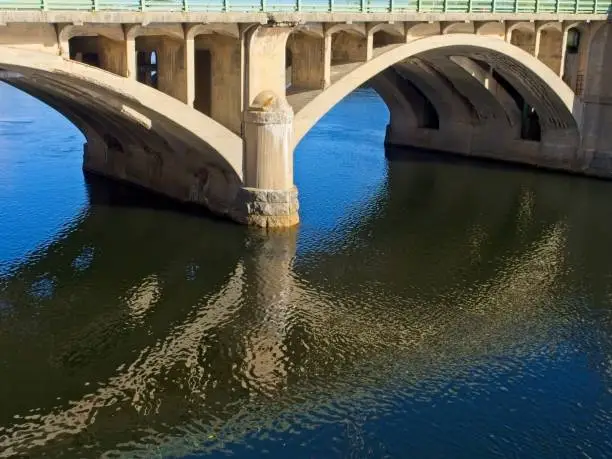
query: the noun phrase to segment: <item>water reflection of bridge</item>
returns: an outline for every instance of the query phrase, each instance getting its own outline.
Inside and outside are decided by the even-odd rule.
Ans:
[[[527,356],[544,343],[563,342],[578,322],[578,312],[554,301],[567,283],[579,282],[567,266],[580,264],[580,257],[605,259],[601,253],[576,253],[575,248],[587,232],[605,227],[582,203],[596,204],[606,195],[597,188],[609,185],[576,181],[562,189],[562,178],[458,166],[439,167],[428,163],[395,163],[368,214],[339,241],[340,251],[324,242],[296,256],[296,232],[278,233],[266,239],[229,225],[176,216],[94,207],[72,231],[2,279],[3,316],[0,343],[3,349],[20,349],[3,360],[1,449],[7,454],[36,452],[43,445],[55,454],[93,442],[91,436],[107,436],[108,444],[93,446],[101,450],[133,440],[131,448],[147,448],[132,435],[147,425],[141,439],[171,453],[187,447],[172,436],[190,434],[198,445],[216,446],[209,434],[223,432],[237,439],[257,426],[271,426],[280,415],[308,409],[307,423],[317,424],[330,396],[339,401],[367,396],[372,386],[435,380],[427,389],[434,394],[439,384],[494,356]],[[181,234],[195,236],[176,240],[171,226],[181,225]],[[607,291],[603,279],[597,292]]]

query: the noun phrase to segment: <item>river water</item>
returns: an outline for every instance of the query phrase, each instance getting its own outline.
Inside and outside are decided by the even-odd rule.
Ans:
[[[383,103],[368,89],[353,93],[317,124],[296,151],[296,180],[300,193],[302,223],[297,230],[268,235],[224,221],[181,211],[143,194],[82,175],[82,136],[65,119],[37,101],[5,85],[0,87],[0,457],[118,457],[421,458],[530,457],[539,458],[612,457],[612,183],[449,157],[396,151],[394,161],[386,161],[383,142],[388,113]]]

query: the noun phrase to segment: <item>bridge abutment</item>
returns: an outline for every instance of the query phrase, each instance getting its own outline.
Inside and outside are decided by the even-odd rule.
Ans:
[[[612,70],[612,24],[605,24],[591,31],[591,38],[585,76],[582,113],[582,150],[587,164],[586,169],[587,173],[612,179],[612,86],[609,81]]]

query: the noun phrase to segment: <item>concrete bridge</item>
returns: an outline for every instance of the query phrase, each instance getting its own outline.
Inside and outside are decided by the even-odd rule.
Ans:
[[[401,0],[277,2],[216,3],[209,0],[39,0],[15,1],[0,0],[0,79],[49,104],[73,122],[85,136],[84,169],[132,183],[182,201],[197,203],[239,222],[263,226],[290,226],[299,222],[297,192],[293,182],[293,152],[296,145],[326,112],[353,90],[367,82],[387,103],[390,113],[386,144],[485,157],[601,177],[612,177],[612,87],[605,78],[612,74],[612,25],[608,21],[610,2],[595,0]]]

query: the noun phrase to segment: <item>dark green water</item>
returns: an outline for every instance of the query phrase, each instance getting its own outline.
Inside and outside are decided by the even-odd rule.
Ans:
[[[0,87],[0,457],[118,457],[421,458],[532,457],[537,458],[612,457],[612,183],[522,169],[400,152],[404,160],[386,161],[382,142],[388,113],[381,101],[368,91],[356,92],[325,116],[296,151],[296,180],[300,190],[302,225],[296,230],[268,235],[223,221],[182,213],[130,191],[91,178],[85,183],[81,171],[82,138],[69,123],[37,102],[5,86]]]

